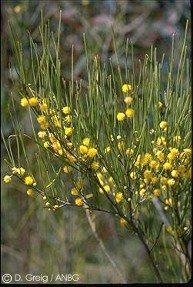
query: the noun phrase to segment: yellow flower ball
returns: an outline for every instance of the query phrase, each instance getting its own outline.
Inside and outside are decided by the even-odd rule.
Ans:
[[[63,170],[65,173],[69,173],[72,172],[72,167],[70,166],[64,166]]]
[[[43,143],[44,148],[48,148],[50,144],[47,140],[46,142]]]
[[[125,113],[128,118],[132,118],[134,115],[134,110],[130,108],[128,109],[127,109]]]
[[[72,120],[72,116],[71,115],[67,115],[65,118],[65,122],[68,124],[70,124]]]
[[[161,190],[166,191],[167,190],[167,186],[166,185],[162,185],[161,188]]]
[[[129,97],[125,97],[124,102],[128,105],[130,105],[132,103],[133,99],[134,98],[127,96]]]
[[[45,138],[47,135],[48,134],[44,131],[39,131],[38,133],[38,137],[41,138]]]
[[[155,176],[154,177],[153,176],[151,180],[153,184],[156,184],[158,182],[158,178]]]
[[[120,111],[117,115],[117,120],[119,121],[123,121],[125,118],[125,114],[121,112]]]
[[[72,135],[73,130],[70,126],[69,128],[65,128],[65,135],[69,137],[70,136]]]
[[[7,183],[11,182],[11,176],[7,175],[5,176],[4,176],[3,180],[6,184]]]
[[[162,121],[160,124],[160,128],[163,129],[165,129],[167,126],[167,122],[166,121]]]
[[[78,198],[75,199],[75,205],[80,206],[84,205],[83,204],[83,200],[82,199],[78,197]]]
[[[37,117],[37,120],[39,124],[43,124],[46,123],[46,117],[43,115],[41,115]]]
[[[146,192],[146,191],[143,187],[142,190],[141,188],[139,192],[140,196],[144,196]]]
[[[114,181],[113,177],[110,176],[108,179],[108,182],[112,184]]]
[[[73,146],[73,143],[71,142],[67,142],[67,146],[70,148],[74,147]]]
[[[160,195],[160,189],[155,189],[153,192],[154,196],[159,197]]]
[[[90,142],[90,138],[84,138],[82,142],[83,144],[84,145],[88,147]]]
[[[20,102],[20,105],[23,107],[25,107],[29,105],[28,99],[26,98],[22,98]]]
[[[80,145],[79,150],[81,154],[87,154],[88,150],[88,147],[84,145]]]
[[[123,225],[123,226],[127,224],[127,222],[124,218],[120,218],[120,224]]]
[[[123,193],[122,192],[118,192],[115,197],[116,202],[119,203],[123,200]]]
[[[38,98],[34,97],[33,97],[29,99],[29,106],[32,106],[33,107],[38,105]]]
[[[22,12],[22,8],[21,5],[18,5],[13,8],[15,9],[13,9],[16,14],[21,13]]]
[[[34,195],[34,191],[32,189],[28,189],[26,192],[28,196],[33,196]]]
[[[92,158],[96,156],[97,152],[97,149],[93,148],[89,148],[87,154],[88,156]]]
[[[104,188],[104,189],[106,192],[110,192],[110,188],[109,185],[105,185]]]
[[[40,124],[40,128],[44,130],[48,128],[49,124],[47,122],[43,122],[45,123]]]
[[[179,154],[179,150],[176,148],[171,148],[170,151],[171,154],[175,156],[177,156]]]
[[[160,183],[162,184],[166,184],[167,182],[167,178],[162,176],[160,179]]]
[[[186,155],[191,155],[191,149],[187,148],[185,149],[183,149],[183,151],[185,154]]]
[[[157,169],[155,168],[159,165],[158,164],[155,160],[151,160],[153,161],[150,161],[149,166],[153,169]]]
[[[77,188],[72,188],[71,190],[71,194],[74,195],[78,195],[78,191]]]
[[[62,112],[65,114],[69,114],[71,111],[70,107],[66,106],[62,108]]]
[[[95,161],[93,163],[92,161],[91,168],[94,170],[98,170],[99,166],[99,163]]]
[[[70,162],[73,163],[77,161],[76,157],[72,156],[74,155],[68,154],[67,153],[67,157]]]
[[[178,177],[179,173],[177,170],[172,170],[171,174],[174,178]]]
[[[26,185],[32,185],[34,182],[33,178],[30,176],[26,176],[28,177],[25,177],[24,181]]]
[[[48,105],[47,105],[45,100],[44,99],[40,105],[39,104],[40,108],[40,111],[43,112],[48,113]]]
[[[163,166],[163,169],[165,170],[169,170],[173,167],[172,166],[169,162],[165,162]]]
[[[175,180],[173,179],[169,179],[167,182],[168,185],[171,186],[175,185]]]
[[[131,91],[132,88],[130,84],[123,84],[122,87],[122,91],[123,93],[127,93]]]
[[[147,153],[145,153],[145,154],[141,159],[141,163],[142,165],[146,165],[150,162],[152,157],[151,154]]]
[[[152,174],[150,170],[145,170],[143,174],[145,179],[146,179],[150,180],[152,178]]]
[[[168,159],[171,160],[175,159],[176,157],[176,155],[171,153],[171,151],[167,156]]]

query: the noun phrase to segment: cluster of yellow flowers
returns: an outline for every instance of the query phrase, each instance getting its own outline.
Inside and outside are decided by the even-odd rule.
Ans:
[[[124,99],[124,101],[127,106],[127,108],[125,112],[121,112],[117,113],[117,120],[119,121],[123,121],[126,117],[129,118],[135,117],[134,116],[134,109],[131,108],[133,107],[128,107],[132,105],[133,99],[132,97],[128,95],[130,93],[132,89],[131,85],[127,84],[123,84],[122,88],[122,92],[126,94],[127,94],[127,95]]]
[[[26,107],[29,106],[34,107],[38,105],[38,98],[36,97],[32,97],[28,99],[26,98],[22,98],[20,102],[20,104],[22,107]]]
[[[180,197],[178,197],[178,202],[173,202],[174,195],[176,188],[180,188],[182,182],[186,181],[191,179],[191,149],[187,148],[181,150],[176,147],[168,147],[167,140],[163,137],[158,137],[157,141],[153,141],[152,153],[138,154],[137,158],[134,162],[134,169],[130,172],[130,176],[135,193],[140,195],[142,200],[150,199],[153,196],[160,197],[164,204],[166,210],[171,207],[175,204],[180,204]],[[180,138],[178,135],[178,142]],[[176,138],[175,136],[174,142]]]
[[[85,181],[81,179],[74,182],[74,187],[72,187],[70,192],[72,193],[70,194],[76,197],[75,200],[75,205],[80,206],[81,206],[85,203],[86,204],[88,199],[92,198],[93,197],[93,193],[89,193],[83,196],[82,195],[82,191],[84,187],[85,182],[83,182]]]
[[[21,167],[13,167],[11,170],[12,174],[10,175],[5,175],[3,180],[4,180],[5,183],[10,183],[12,179],[13,175],[17,175],[21,180],[22,178],[22,180],[25,185],[35,187],[36,185],[36,183],[33,177],[29,175],[28,176],[24,176],[26,173],[25,169]],[[34,194],[33,189],[29,188],[26,192],[29,196],[32,196]]]
[[[56,110],[49,108],[49,103],[44,99],[40,101],[37,97],[28,98],[22,98],[20,103],[22,107],[27,107],[27,106],[39,108],[41,114],[37,116],[37,120],[40,125],[41,130],[37,133],[39,138],[42,140],[42,146],[47,149],[52,149],[57,156],[62,156],[65,160],[66,164],[63,168],[63,172],[67,174],[73,172],[73,165],[80,161],[84,162],[88,162],[90,168],[95,172],[99,167],[99,163],[95,159],[98,152],[95,146],[91,146],[91,139],[87,137],[83,139],[80,145],[75,145],[71,142],[71,138],[74,129],[72,125],[72,109],[68,106],[64,106],[62,109],[62,114],[64,114],[64,117],[59,116]],[[49,131],[49,127],[60,128],[64,129],[64,138],[57,139],[55,135]],[[79,193],[79,197],[75,198],[75,205],[79,206],[83,205],[83,201]],[[71,193],[78,196],[77,192],[80,188],[80,183],[77,183],[76,187],[73,188]],[[4,178],[4,182],[10,182],[8,176]],[[92,194],[89,195],[85,198],[90,198]],[[50,204],[49,202],[49,207],[51,207]],[[31,195],[30,192],[27,193]]]
[[[165,210],[173,206],[180,206],[180,197],[178,196],[177,202],[174,202],[176,188],[179,189],[186,180],[190,185],[191,173],[191,154],[192,152],[190,148],[179,148],[182,146],[181,137],[177,136],[173,137],[173,141],[174,146],[170,146],[168,141],[163,135],[152,140],[152,148],[151,153],[137,154],[137,149],[135,145],[126,149],[126,144],[120,135],[117,136],[119,150],[121,147],[129,161],[132,168],[128,175],[124,176],[129,176],[128,181],[132,190],[140,200],[140,202],[150,199],[154,196],[159,197],[162,202],[163,202]],[[119,204],[125,201],[131,201],[131,198],[127,198],[123,189],[127,189],[127,186],[123,186],[121,192],[115,183],[114,179],[110,175],[104,167],[96,173],[101,186],[99,189],[99,193],[107,193],[112,195],[117,203]],[[168,126],[167,122],[160,122],[160,128],[165,130]],[[105,149],[106,153],[110,153],[111,151],[110,146]]]
[[[75,170],[73,167],[84,165],[90,170],[97,179],[99,184],[99,193],[108,194],[113,199],[116,204],[121,204],[133,200],[127,195],[126,191],[129,187],[137,199],[141,202],[149,200],[154,196],[159,197],[163,203],[166,210],[172,207],[180,204],[180,196],[175,203],[174,198],[175,189],[181,185],[185,181],[191,180],[191,149],[187,148],[181,148],[181,136],[176,136],[168,141],[169,135],[165,138],[164,134],[168,130],[169,124],[165,121],[160,121],[158,135],[160,136],[155,136],[149,151],[142,154],[138,153],[137,146],[132,143],[128,148],[128,143],[124,141],[120,133],[116,138],[117,146],[121,153],[118,157],[122,156],[128,159],[131,168],[128,174],[124,174],[128,181],[128,185],[120,186],[116,181],[116,176],[112,177],[104,166],[100,162],[100,157],[98,149],[90,137],[83,138],[80,143],[73,143],[73,133],[75,129],[73,126],[73,112],[72,108],[68,106],[64,106],[59,114],[56,109],[50,109],[47,99],[40,100],[35,96],[30,98],[22,98],[20,103],[22,107],[33,107],[37,109],[38,113],[37,120],[40,125],[40,131],[37,133],[42,145],[46,149],[50,149],[58,156],[63,157],[65,164],[62,171],[67,175]],[[133,99],[131,96],[132,86],[125,83],[122,87],[123,94],[126,94],[124,101],[127,106],[126,111],[117,113],[117,121],[123,121],[126,117],[131,118],[135,115],[132,107]],[[33,177],[28,175],[24,178],[25,169],[13,167],[12,174],[4,176],[4,182],[9,183],[15,174],[23,180],[24,184],[32,187],[26,191],[29,196],[33,195],[33,187],[36,183]],[[92,198],[94,194],[90,193],[83,196],[82,190],[84,186],[84,182],[81,180],[74,182],[70,194],[75,196],[74,205],[81,206],[87,203],[87,199]],[[48,200],[45,206],[53,210],[58,209],[58,205],[52,205]],[[111,154],[111,146],[105,147],[105,154]],[[126,224],[125,219],[121,218],[121,224]],[[49,132],[54,131],[54,129],[59,129],[60,133]],[[43,199],[47,201],[47,196],[43,194]],[[111,141],[115,140],[114,135],[111,135]],[[157,106],[161,107],[162,103],[160,101]],[[172,142],[172,145],[168,143]]]

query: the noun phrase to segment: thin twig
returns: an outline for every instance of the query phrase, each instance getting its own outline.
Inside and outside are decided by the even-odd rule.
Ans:
[[[92,230],[94,235],[100,246],[105,255],[106,256],[113,267],[114,269],[117,273],[121,279],[122,283],[126,283],[126,279],[124,277],[122,273],[115,262],[111,257],[106,249],[106,248],[103,242],[99,236],[98,235],[96,231],[95,225],[90,215],[89,210],[86,210],[86,215],[90,226]]]
[[[153,245],[150,250],[151,253],[153,249],[157,243],[160,235],[161,233],[162,227],[164,223],[162,222],[157,236]]]

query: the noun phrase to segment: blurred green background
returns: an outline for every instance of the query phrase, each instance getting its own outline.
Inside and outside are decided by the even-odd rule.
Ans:
[[[10,94],[13,88],[9,70],[11,62],[12,77],[17,81],[16,68],[13,63],[14,55],[9,28],[9,21],[13,27],[14,33],[23,44],[24,62],[29,66],[29,52],[28,31],[41,50],[41,46],[38,27],[40,23],[40,11],[43,10],[45,23],[49,18],[52,30],[56,32],[59,18],[59,10],[62,10],[61,40],[60,47],[60,57],[62,64],[62,73],[65,79],[70,79],[71,48],[74,44],[74,73],[75,79],[84,78],[86,61],[84,53],[83,33],[86,34],[88,49],[91,57],[98,55],[104,63],[111,57],[114,64],[114,59],[111,27],[113,27],[121,66],[125,67],[124,59],[125,43],[127,38],[134,43],[134,53],[137,61],[143,58],[145,54],[150,52],[150,46],[154,45],[158,50],[158,59],[163,53],[169,53],[171,46],[171,35],[176,32],[177,42],[183,38],[186,20],[190,18],[190,2],[186,0],[92,0],[61,0],[55,1],[6,0],[1,2],[1,100],[2,128],[5,138],[14,132],[9,114]],[[120,283],[121,279],[104,254],[94,236],[84,212],[79,209],[65,208],[53,213],[42,208],[42,201],[37,195],[29,199],[19,182],[7,185],[2,182],[2,219],[1,223],[2,233],[1,245],[2,267],[1,274],[8,273],[13,275],[17,273],[21,275],[31,274],[42,275],[77,273],[80,277],[79,283]],[[116,263],[128,283],[139,282],[154,282],[154,278],[141,244],[120,225],[118,220],[112,216],[96,213],[95,218],[97,231],[112,258]],[[6,175],[7,169],[4,160],[6,153],[2,143],[1,147],[2,155],[2,175]],[[22,125],[27,126],[26,118],[21,109],[18,109],[18,116]],[[170,281],[170,276],[166,271],[165,279]],[[33,147],[29,146],[29,152],[33,152]],[[190,32],[188,36],[190,42]]]

